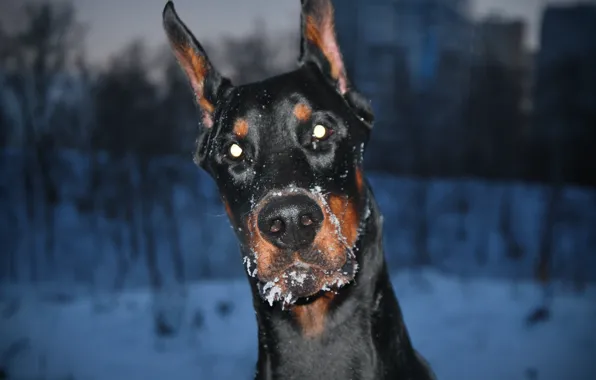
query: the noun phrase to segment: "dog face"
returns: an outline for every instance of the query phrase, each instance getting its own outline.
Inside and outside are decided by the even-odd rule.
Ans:
[[[255,280],[262,297],[271,303],[282,300],[286,305],[326,290],[336,290],[353,279],[358,268],[355,247],[366,211],[366,186],[362,171],[362,158],[373,120],[370,105],[349,85],[335,36],[332,5],[329,0],[303,0],[302,5],[302,37],[299,67],[294,71],[259,82],[236,87],[213,68],[203,49],[177,15],[171,2],[164,9],[164,26],[175,55],[188,77],[203,117],[204,128],[199,137],[195,161],[214,178],[229,217],[241,245],[247,273]]]

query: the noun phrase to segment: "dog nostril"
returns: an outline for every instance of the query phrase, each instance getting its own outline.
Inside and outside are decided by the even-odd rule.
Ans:
[[[304,214],[306,215],[302,215],[300,221],[303,226],[309,226],[313,224],[313,221],[310,215],[308,215]]]
[[[280,219],[276,219],[271,223],[270,228],[270,232],[273,233],[279,233],[282,229],[284,226],[283,221]]]
[[[256,223],[258,229],[264,239],[278,248],[289,252],[310,247],[314,241],[324,220],[324,215],[321,209],[316,202],[307,195],[297,194],[291,194],[284,196],[275,198],[264,204],[262,209],[258,213]]]

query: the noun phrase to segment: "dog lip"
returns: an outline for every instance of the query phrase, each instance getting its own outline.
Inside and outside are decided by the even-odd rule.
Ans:
[[[315,271],[326,272],[330,269],[326,269],[320,265],[314,263],[310,263],[303,260],[299,258],[294,259],[292,263],[285,267],[282,271],[283,272],[295,269],[296,270],[310,270]]]
[[[328,267],[319,263],[313,262],[306,260],[301,256],[300,252],[295,251],[291,253],[293,256],[291,262],[284,267],[281,268],[280,272],[282,273],[291,270],[310,270],[323,273],[324,274],[328,274],[337,270],[341,268],[333,267]],[[312,248],[305,251],[304,253],[306,257],[312,256],[316,250]],[[346,252],[346,260],[348,259]]]
[[[289,268],[293,268],[291,267],[302,269],[309,269],[313,266],[300,260],[298,260],[294,262]]]
[[[282,273],[287,273],[293,271],[308,272],[323,271],[323,269],[319,266],[315,264],[311,264],[298,259],[296,260],[295,260],[280,271]]]

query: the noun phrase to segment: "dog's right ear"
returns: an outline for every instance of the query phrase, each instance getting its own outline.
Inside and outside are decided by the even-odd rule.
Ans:
[[[214,113],[218,98],[226,90],[233,86],[229,80],[223,77],[215,70],[202,47],[191,32],[178,16],[175,9],[172,1],[168,1],[163,11],[163,26],[174,54],[178,62],[187,76],[195,95],[196,101],[201,111],[203,125],[208,128],[212,128],[214,121]]]
[[[329,81],[344,98],[361,120],[371,129],[374,121],[374,114],[369,101],[350,84],[335,31],[334,8],[331,0],[301,0],[301,38],[299,64],[314,63]]]

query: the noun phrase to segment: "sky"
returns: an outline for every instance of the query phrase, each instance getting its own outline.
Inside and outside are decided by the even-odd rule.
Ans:
[[[110,55],[115,53],[134,38],[143,38],[150,47],[158,47],[166,42],[161,26],[161,12],[167,0],[73,0],[80,20],[88,25],[89,29],[86,40],[88,43],[87,54],[92,61],[99,62],[106,60]],[[175,0],[176,9],[180,15],[200,41],[219,37],[225,35],[239,35],[249,32],[257,20],[266,24],[268,30],[272,32],[298,28],[299,0]],[[548,3],[557,3],[596,2],[596,0],[471,0],[473,17],[480,18],[492,13],[497,13],[506,17],[524,18],[528,22],[527,42],[532,48],[537,45],[542,8]],[[0,0],[1,7],[7,10],[7,4],[12,3],[11,7],[24,0]]]

